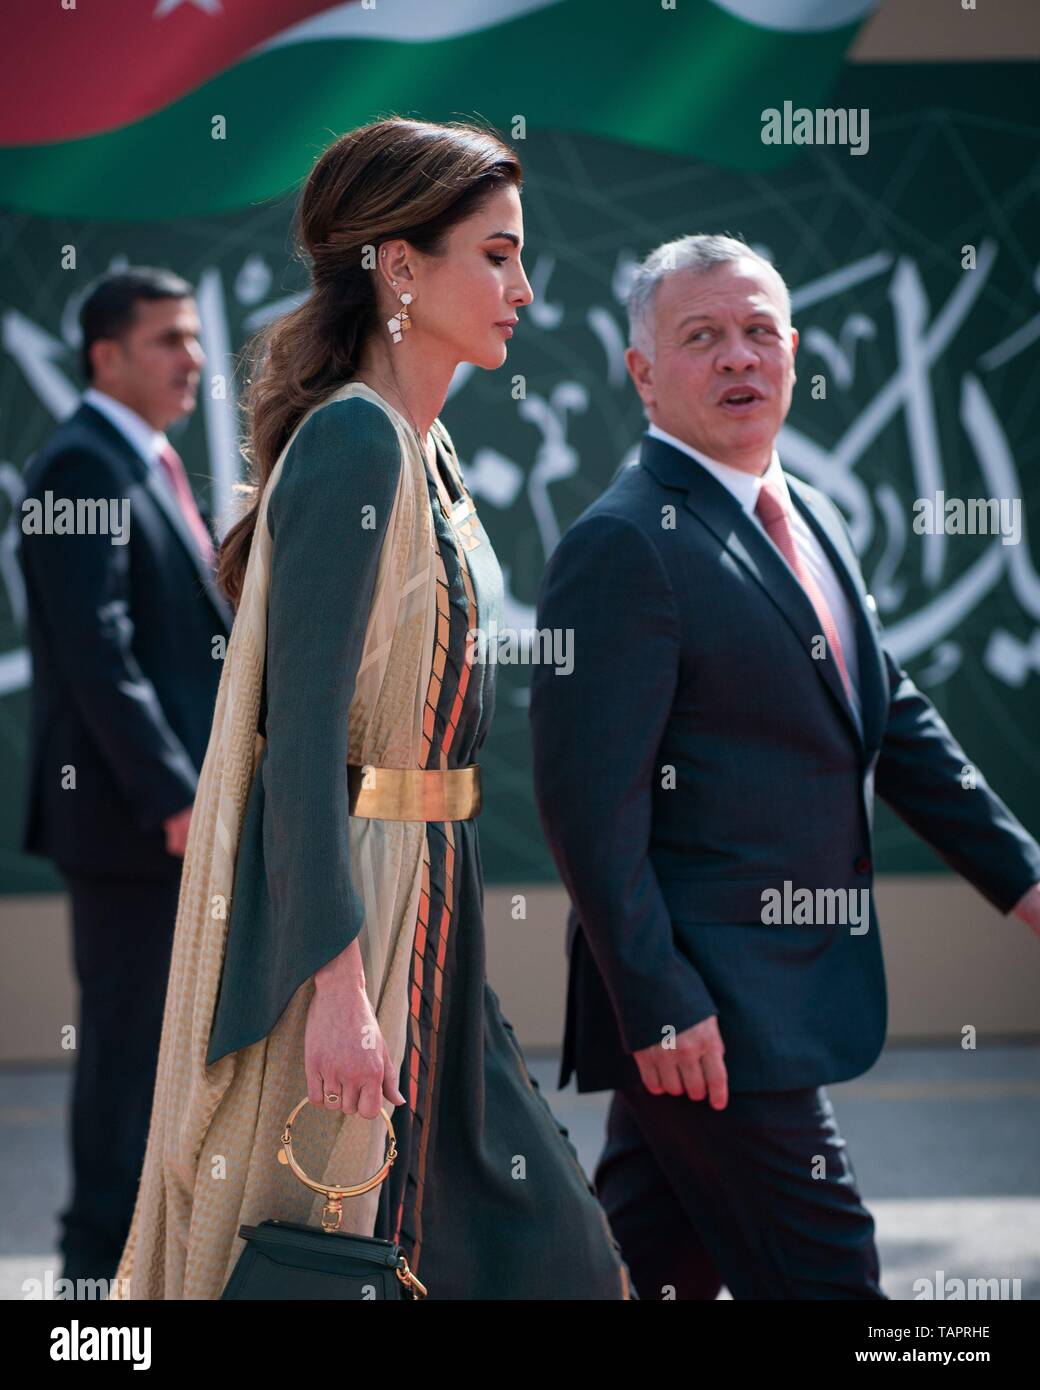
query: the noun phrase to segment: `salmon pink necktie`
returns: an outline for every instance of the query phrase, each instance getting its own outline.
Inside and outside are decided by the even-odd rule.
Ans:
[[[171,485],[182,513],[195,538],[201,555],[210,571],[214,566],[215,555],[211,539],[197,507],[181,458],[168,442],[160,450],[159,459]]]
[[[773,484],[763,483],[759,490],[755,510],[770,539],[783,556],[798,579],[816,611],[829,652],[833,652],[850,704],[854,704],[849,677],[839,636],[832,612],[822,592],[798,553],[790,528],[786,511],[778,491]]]

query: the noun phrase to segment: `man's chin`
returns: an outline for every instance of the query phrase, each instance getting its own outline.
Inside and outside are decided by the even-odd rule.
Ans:
[[[734,420],[731,428],[722,433],[729,448],[744,451],[753,450],[771,445],[773,437],[769,429],[759,421],[744,421]]]

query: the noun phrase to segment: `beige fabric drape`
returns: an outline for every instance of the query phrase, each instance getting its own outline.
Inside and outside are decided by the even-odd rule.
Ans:
[[[319,1224],[322,1202],[276,1160],[281,1130],[292,1107],[305,1095],[304,1028],[313,982],[302,984],[269,1036],[206,1067],[205,1061],[221,971],[238,843],[259,749],[256,737],[264,657],[272,543],[266,520],[269,498],[281,474],[287,443],[263,492],[240,603],[228,646],[184,860],[148,1145],[133,1218],[111,1297],[138,1299],[218,1299],[243,1247],[237,1227],[270,1218]],[[379,565],[350,715],[349,762],[394,767],[420,767],[423,709],[431,670],[436,614],[435,544],[423,456],[415,432],[371,387],[352,381],[331,394],[324,403],[359,395],[385,410],[400,437],[402,467]],[[408,974],[426,843],[423,823],[349,819],[351,867],[366,913],[360,940],[369,995],[397,1069],[405,1048]],[[384,1123],[306,1108],[293,1134],[306,1172],[327,1182],[355,1182],[379,1168],[385,1137]],[[344,1202],[343,1230],[373,1234],[379,1188]],[[343,469],[354,467],[350,438],[343,439]],[[457,466],[449,437],[439,421],[433,426]]]

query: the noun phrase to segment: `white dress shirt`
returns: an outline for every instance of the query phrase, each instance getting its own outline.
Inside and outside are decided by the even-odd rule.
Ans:
[[[121,402],[93,387],[89,387],[83,394],[82,401],[98,410],[124,437],[150,468],[159,466],[159,453],[169,443],[166,434],[157,430],[135,411]],[[160,467],[160,476],[166,477],[165,470]]]
[[[854,613],[841,583],[820,543],[797,507],[793,504],[776,448],[765,472],[758,476],[708,457],[651,422],[646,433],[684,452],[714,476],[735,498],[766,539],[770,539],[755,509],[760,488],[764,482],[770,483],[783,503],[794,542],[801,560],[821,591],[833,615],[853,693],[853,711],[860,726],[858,654]]]

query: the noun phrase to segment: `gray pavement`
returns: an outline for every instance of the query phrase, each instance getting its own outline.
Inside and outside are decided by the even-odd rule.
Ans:
[[[962,1051],[958,1046],[890,1047],[867,1076],[828,1088],[866,1202],[877,1222],[884,1289],[892,1299],[914,1299],[916,1280],[978,1279],[1020,1280],[1021,1299],[1040,1299],[1040,1041]],[[64,1124],[71,1072],[55,1068],[0,1069],[0,1299],[24,1298],[23,1280],[61,1273],[55,1254],[56,1216],[67,1198],[68,1170]],[[556,1058],[530,1054],[528,1065],[591,1175],[602,1144],[608,1093],[579,1095],[572,1089],[556,1091]],[[1016,1284],[1007,1284],[1007,1296],[1016,1296]]]

